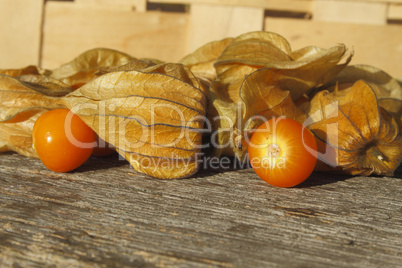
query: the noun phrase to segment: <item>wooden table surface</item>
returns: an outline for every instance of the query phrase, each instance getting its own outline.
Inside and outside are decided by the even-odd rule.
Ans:
[[[114,157],[99,159],[94,158],[74,172],[63,174],[51,172],[44,167],[39,160],[27,158],[13,153],[0,154],[0,267],[349,267],[401,267],[402,261],[402,192],[401,168],[393,177],[348,177],[336,175],[315,173],[298,188],[274,188],[260,180],[251,169],[220,171],[202,170],[193,178],[176,180],[161,180],[148,177],[133,170],[127,162]]]

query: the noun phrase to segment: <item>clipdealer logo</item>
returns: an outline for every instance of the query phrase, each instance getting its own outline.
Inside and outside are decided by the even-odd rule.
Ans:
[[[141,159],[139,165],[146,165],[162,166],[166,168],[189,164],[195,162],[203,168],[222,169],[233,169],[250,167],[250,161],[257,161],[246,157],[240,160],[230,156],[217,156],[205,154],[204,151],[223,150],[233,147],[233,142],[230,138],[221,144],[218,138],[223,132],[230,137],[241,137],[247,146],[251,146],[249,138],[249,130],[241,130],[247,129],[250,123],[257,120],[262,123],[270,119],[259,115],[251,117],[243,125],[242,118],[243,111],[241,102],[237,106],[237,119],[235,123],[229,116],[218,116],[211,118],[199,114],[190,118],[186,114],[186,110],[170,104],[152,104],[149,109],[140,108],[140,102],[125,102],[124,107],[119,107],[114,103],[108,103],[100,100],[97,104],[87,103],[76,105],[70,109],[72,113],[80,115],[91,119],[101,137],[119,149],[120,153],[130,153],[140,155],[144,152],[155,151],[155,155],[147,154],[148,158]],[[337,155],[334,149],[338,143],[339,130],[337,120],[333,123],[326,125],[324,147],[318,154],[318,159],[331,166],[336,166]],[[323,108],[324,112],[319,110],[311,115],[303,122],[303,126],[307,128],[311,125],[323,119],[323,114],[336,118],[338,114],[338,102],[333,102]],[[268,157],[260,160],[262,165],[286,168],[286,154],[274,162]],[[66,133],[70,141],[77,146],[86,148],[94,145],[82,143],[75,139],[72,133]],[[131,116],[119,115],[119,109],[132,110]],[[162,156],[157,155],[158,150],[172,151]],[[209,137],[208,142],[201,142],[204,135]],[[212,129],[218,122],[222,127],[218,129]],[[183,157],[180,151],[185,151],[189,157]],[[305,146],[310,153],[314,153],[311,148]],[[97,146],[106,146],[105,141]],[[71,120],[72,115],[66,119]]]

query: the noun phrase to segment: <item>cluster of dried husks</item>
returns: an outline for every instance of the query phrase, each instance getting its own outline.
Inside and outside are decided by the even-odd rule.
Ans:
[[[366,174],[391,175],[401,162],[401,133],[402,88],[400,82],[372,66],[348,65],[352,57],[343,44],[326,49],[311,46],[294,51],[282,36],[269,32],[251,32],[240,36],[206,44],[177,63],[166,63],[151,59],[138,59],[124,53],[108,49],[92,49],[54,70],[47,70],[32,66],[20,69],[0,70],[0,151],[14,151],[30,157],[38,157],[32,146],[32,130],[35,120],[47,110],[67,107],[75,113],[103,139],[114,146],[121,156],[126,158],[136,170],[158,178],[180,178],[194,175],[200,165],[200,156],[206,147],[213,148],[212,153],[217,157],[224,155],[234,156],[241,160],[246,159],[247,143],[254,130],[265,120],[275,116],[286,116],[297,120],[309,128],[317,138],[320,162],[317,166],[317,170],[337,171],[349,174]]]

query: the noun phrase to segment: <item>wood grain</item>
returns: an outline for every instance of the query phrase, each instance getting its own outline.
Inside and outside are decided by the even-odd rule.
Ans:
[[[1,42],[0,47],[0,69],[15,68],[20,68],[29,65],[39,65],[42,32],[41,32],[44,1],[40,0],[0,0],[0,17],[2,24],[0,28],[0,38]]]
[[[292,36],[291,44],[294,49],[302,44],[327,46],[336,43],[347,43],[351,41],[356,53],[354,58],[356,63],[367,63],[381,68],[397,78],[402,77],[400,61],[401,49],[400,45],[402,9],[402,0],[352,0],[348,1],[300,0],[141,0],[85,0],[63,1],[21,0],[0,0],[0,15],[4,26],[0,30],[0,36],[3,41],[0,47],[0,69],[19,68],[32,64],[51,69],[56,68],[74,58],[86,50],[98,47],[105,47],[119,50],[137,57],[147,57],[176,62],[195,49],[209,41],[222,39],[229,36],[234,37],[247,31],[261,30],[274,31],[286,37]],[[186,12],[158,12],[147,10],[147,3],[155,5],[182,4],[187,5]],[[295,20],[293,16],[302,17],[303,13],[307,19],[312,15],[312,20]],[[387,25],[368,25],[374,23]]]
[[[369,25],[359,24],[339,23],[298,19],[293,19],[266,17],[264,30],[279,33],[285,37],[291,45],[293,50],[312,45],[325,48],[331,47],[339,43],[344,43],[349,49],[354,51],[354,55],[350,64],[365,64],[374,66],[385,71],[395,78],[402,78],[402,59],[401,46],[402,40],[401,29],[401,25]]]
[[[138,12],[146,12],[147,0],[74,0],[75,4],[82,5],[86,5],[88,9],[89,8],[94,8],[98,7],[112,9],[117,8],[130,10],[132,11],[133,9]]]
[[[241,34],[253,31],[260,31],[264,22],[264,9],[262,8],[218,5],[202,4],[192,4],[190,9],[188,31],[187,49],[189,53],[209,42],[223,39],[229,37],[235,37]]]
[[[388,11],[388,19],[393,20],[402,20],[402,1],[400,4],[390,5],[389,4]]]
[[[42,66],[48,69],[55,68],[71,60],[86,50],[98,47],[104,47],[118,50],[139,58],[153,58],[165,61],[178,61],[185,54],[187,18],[186,14],[161,12],[136,12],[125,9],[111,9],[106,6],[100,6],[96,8],[88,8],[86,4],[77,5],[72,2],[58,2],[50,1],[46,5],[43,46],[43,57]]]
[[[314,1],[313,10],[313,19],[319,21],[335,22],[344,23],[351,23],[372,24],[385,25],[387,22],[387,15],[388,3],[374,2],[346,1],[318,0],[320,1]]]
[[[202,170],[193,178],[177,180],[158,180],[136,173],[126,162],[115,157],[99,159],[94,158],[75,172],[60,174],[49,171],[37,160],[10,153],[0,155],[0,267],[7,267],[242,267],[397,267],[402,261],[402,199],[402,184],[400,170],[394,178],[382,177],[346,177],[316,173],[299,187],[287,189],[271,187],[258,178],[251,169],[235,170]]]
[[[270,9],[274,9],[292,11],[303,12],[307,12],[311,11],[313,0],[148,0],[148,2],[163,3],[168,3],[166,4],[175,3],[181,3],[193,5],[194,4],[219,5],[233,6],[244,7],[249,7]]]

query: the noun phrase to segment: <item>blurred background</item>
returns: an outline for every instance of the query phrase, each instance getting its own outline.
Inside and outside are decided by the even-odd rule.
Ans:
[[[381,68],[395,78],[402,78],[402,0],[63,0],[0,0],[0,18],[2,22],[0,29],[0,69],[19,68],[29,65],[37,65],[47,69],[52,69],[71,60],[86,50],[98,47],[112,48],[129,54],[138,58],[151,58],[167,61],[178,61],[182,58],[207,42],[235,36],[246,32],[260,30],[276,32],[288,40],[293,50],[311,45],[327,48],[342,42],[355,53],[351,64],[368,64]]]

